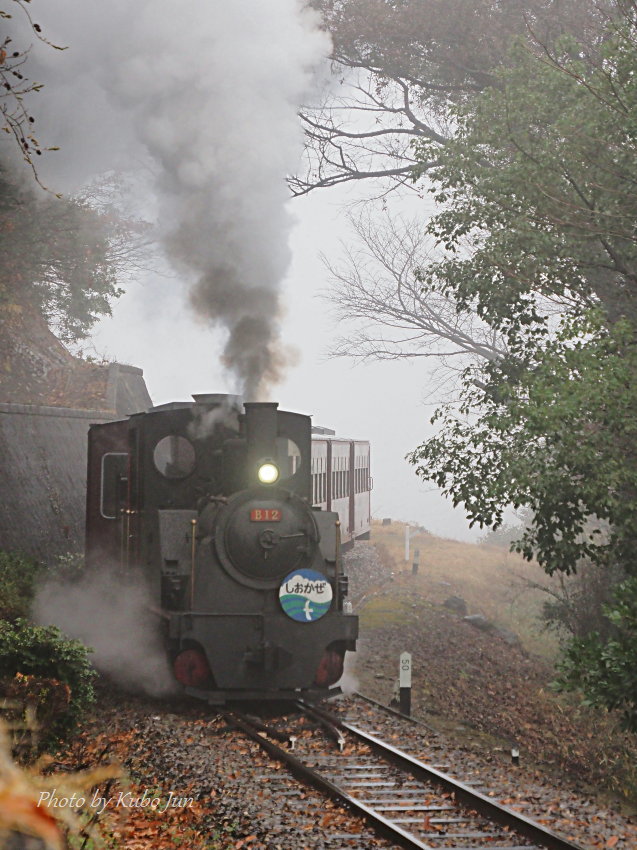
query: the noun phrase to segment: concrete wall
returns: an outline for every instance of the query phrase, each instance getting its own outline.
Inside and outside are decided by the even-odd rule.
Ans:
[[[54,562],[57,556],[69,552],[82,552],[84,547],[84,526],[88,427],[92,423],[109,421],[148,409],[152,404],[144,382],[142,370],[112,363],[108,368],[107,391],[103,409],[92,410],[5,403],[0,404],[0,549],[21,551],[47,563]]]

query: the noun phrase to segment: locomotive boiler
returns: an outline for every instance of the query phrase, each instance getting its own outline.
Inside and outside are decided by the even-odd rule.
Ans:
[[[87,513],[87,568],[112,571],[113,579],[136,577],[148,588],[149,602],[163,635],[175,678],[187,692],[216,704],[237,699],[287,698],[325,695],[342,675],[345,651],[355,650],[359,619],[346,609],[347,579],[342,568],[339,513],[313,507],[311,417],[279,410],[277,403],[242,403],[234,396],[204,395],[191,402],[163,405],[124,420],[91,426],[89,437]]]

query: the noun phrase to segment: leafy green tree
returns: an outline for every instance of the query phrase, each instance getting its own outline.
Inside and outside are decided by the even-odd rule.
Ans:
[[[139,263],[149,243],[146,226],[142,222],[127,220],[105,198],[112,197],[114,181],[107,177],[100,187],[102,197],[85,195],[69,199],[48,191],[46,197],[38,197],[16,169],[11,150],[0,152],[0,322],[5,307],[38,311],[63,342],[74,342],[86,337],[99,316],[110,314],[110,302],[123,293],[117,282],[124,274]],[[44,147],[36,137],[30,97],[41,90],[41,84],[28,78],[29,46],[14,43],[12,35],[0,35],[0,126],[6,140],[17,144],[23,160],[31,169],[36,182],[43,188],[36,165],[37,158],[47,151],[55,151],[57,147]],[[11,33],[12,18],[23,17],[35,39],[56,50],[66,49],[48,41],[31,15],[30,0],[0,0],[0,20]]]
[[[290,188],[295,195],[354,181],[386,188],[409,185],[416,162],[411,145],[413,140],[426,139],[433,142],[429,168],[437,163],[437,153],[454,134],[449,112],[453,104],[470,102],[482,91],[499,83],[495,70],[508,62],[508,50],[514,37],[520,37],[538,55],[564,32],[575,34],[593,54],[600,41],[603,24],[616,11],[618,0],[472,0],[312,0],[331,36],[333,81],[321,103],[303,109],[300,114],[306,142],[307,170],[290,178]]]
[[[527,586],[544,592],[546,597],[543,603],[540,617],[546,627],[556,632],[558,636],[580,639],[586,637],[593,632],[597,632],[604,644],[614,632],[614,627],[608,618],[605,609],[609,602],[613,601],[615,589],[626,577],[620,567],[595,565],[585,560],[578,562],[577,572],[568,576],[560,572],[553,577],[557,580],[548,585],[527,580]]]
[[[35,591],[37,581],[43,571],[43,565],[26,556],[17,553],[0,550],[0,619],[11,619],[28,616]]]
[[[516,547],[527,559],[536,558],[548,572],[572,572],[582,557],[599,564],[620,563],[630,572],[637,540],[637,459],[633,445],[637,416],[637,352],[625,322],[610,331],[600,327],[594,339],[592,322],[587,325],[590,336],[585,341],[547,342],[533,363],[523,370],[517,362],[518,375],[511,377],[510,360],[467,371],[464,398],[460,413],[453,407],[441,408],[433,418],[441,424],[441,431],[410,456],[421,476],[433,479],[458,503],[463,502],[471,521],[482,526],[500,526],[506,506],[527,507],[534,513],[531,524]]]
[[[599,633],[595,632],[575,640],[568,649],[561,665],[561,680],[557,686],[581,689],[585,694],[587,704],[621,711],[625,727],[633,730],[637,729],[637,677],[635,673],[635,660],[637,656],[637,578],[633,576],[615,587],[614,601],[604,607],[606,616],[612,628],[612,633],[606,640],[602,640]]]
[[[16,180],[0,162],[0,311],[15,306],[40,313],[60,339],[69,343],[85,338],[98,317],[111,314],[110,303],[124,292],[119,284],[126,274],[141,264],[149,244],[148,227],[143,222],[127,220],[111,205],[103,203],[98,207],[95,197],[58,197],[48,193],[37,197],[34,187]]]
[[[438,288],[453,290],[459,304],[475,302],[481,315],[492,325],[507,330],[519,341],[522,330],[544,331],[556,301],[559,311],[579,315],[583,309],[601,306],[611,321],[634,313],[636,296],[634,220],[635,194],[635,85],[632,66],[635,48],[632,27],[628,23],[605,48],[600,64],[591,68],[582,60],[568,58],[579,49],[572,40],[563,40],[560,55],[538,59],[521,44],[513,51],[514,67],[500,73],[501,86],[488,91],[471,107],[457,110],[458,132],[442,153],[440,166],[429,173],[436,183],[435,199],[446,208],[429,228],[452,255],[428,268],[423,282]],[[427,161],[430,148],[420,143],[420,158]]]
[[[68,685],[70,692],[70,703],[66,712],[57,721],[52,731],[59,735],[65,735],[73,729],[81,716],[94,702],[94,682],[96,674],[90,663],[88,656],[89,650],[78,641],[66,638],[55,626],[42,627],[31,624],[25,620],[19,619],[12,623],[0,619],[0,677],[7,684],[18,674],[53,679]]]
[[[465,371],[462,409],[442,408],[434,418],[442,426],[438,435],[421,446],[410,456],[420,476],[434,480],[457,503],[464,502],[471,522],[498,527],[507,504],[531,508],[534,520],[515,547],[528,558],[536,557],[548,572],[574,572],[582,558],[595,565],[617,567],[629,577],[637,575],[637,459],[634,434],[637,427],[636,274],[637,101],[635,7],[627,4],[620,24],[611,20],[597,56],[573,38],[563,38],[542,56],[518,41],[506,64],[495,71],[497,82],[470,103],[455,107],[456,133],[439,154],[439,164],[431,171],[431,142],[418,142],[418,155],[435,184],[434,194],[442,209],[428,227],[445,251],[444,257],[420,271],[424,291],[452,295],[459,310],[475,309],[485,323],[508,339],[507,355]],[[597,689],[596,694],[621,692],[620,670],[637,669],[637,655],[604,668],[608,690]],[[585,670],[594,642],[601,654],[605,645],[599,636],[586,645],[571,645],[571,670],[579,658]],[[634,600],[620,584],[617,599],[630,607]],[[588,678],[571,676],[564,682],[588,687]],[[618,644],[617,652],[631,652],[631,641]],[[605,705],[619,706],[610,696]]]

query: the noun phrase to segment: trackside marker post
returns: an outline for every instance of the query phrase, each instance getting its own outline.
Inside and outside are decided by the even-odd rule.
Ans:
[[[412,656],[407,651],[400,654],[399,675],[400,701],[400,712],[406,716],[410,716],[411,710],[411,688]]]

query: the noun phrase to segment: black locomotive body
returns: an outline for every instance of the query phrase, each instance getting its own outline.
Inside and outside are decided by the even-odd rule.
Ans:
[[[195,402],[164,405],[125,420],[92,426],[89,435],[87,518],[87,566],[92,569],[113,571],[113,575],[138,575],[147,586],[177,679],[189,692],[215,702],[237,699],[283,698],[305,694],[322,694],[341,677],[345,652],[355,649],[359,619],[346,609],[347,580],[342,571],[338,514],[312,508],[311,423],[308,416],[278,410],[276,403],[245,403],[245,412],[233,396],[195,396]]]

